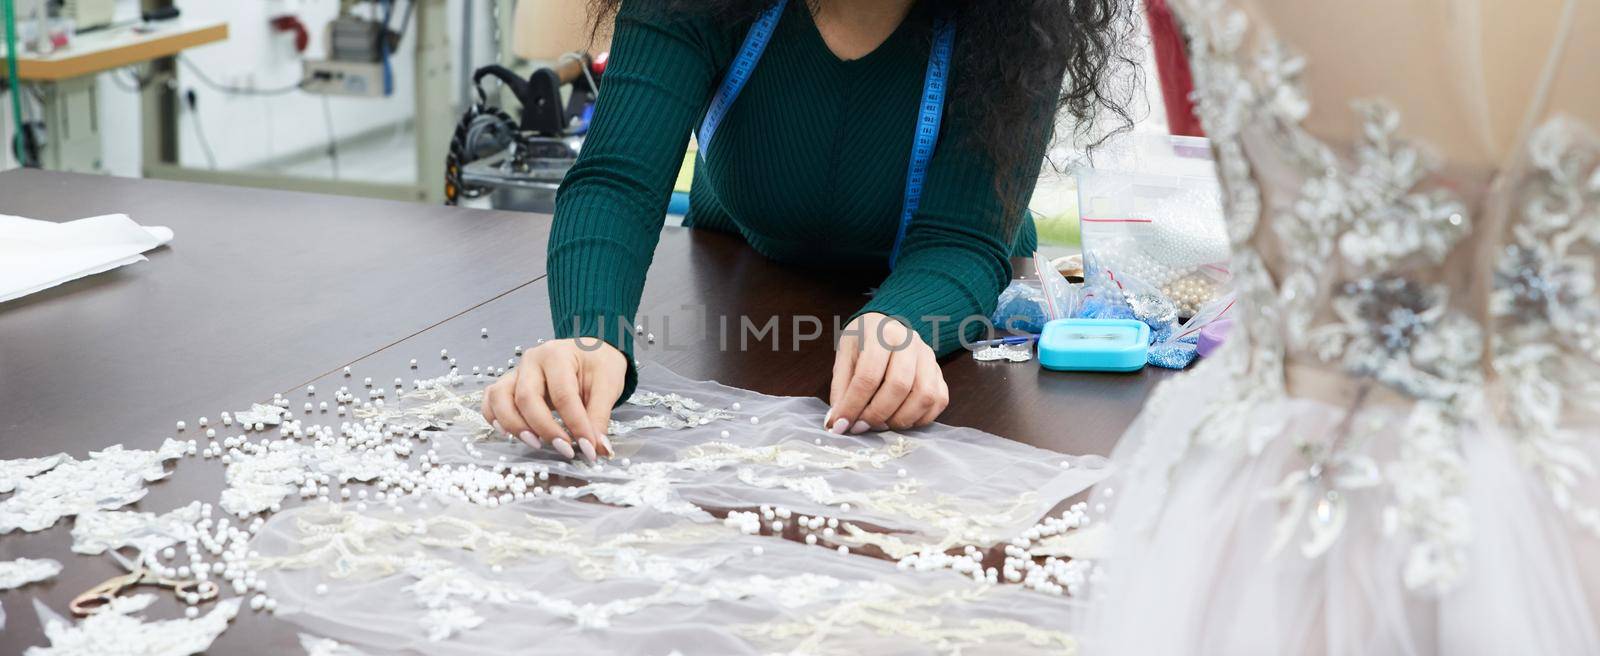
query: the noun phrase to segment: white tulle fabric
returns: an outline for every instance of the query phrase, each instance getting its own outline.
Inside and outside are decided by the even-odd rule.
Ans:
[[[272,519],[252,546],[260,553],[268,592],[281,602],[277,616],[364,651],[452,654],[685,653],[953,653],[978,647],[1019,654],[1067,652],[1076,644],[1058,625],[1072,601],[1010,586],[977,585],[955,574],[919,574],[898,569],[890,562],[762,536],[742,535],[715,524],[698,524],[647,509],[618,509],[594,503],[539,497],[491,510],[461,503],[402,505],[402,511],[356,513],[335,504],[317,504],[289,511]]]
[[[819,429],[826,406],[816,399],[771,397],[706,382],[688,381],[656,366],[641,368],[641,396],[615,412],[617,460],[596,466],[568,462],[493,435],[477,416],[477,391],[446,384],[426,387],[360,413],[362,420],[427,433],[426,476],[452,480],[449,493],[396,495],[380,503],[320,501],[274,514],[252,540],[250,564],[279,604],[276,614],[314,635],[366,653],[774,653],[956,653],[978,649],[1022,654],[1070,652],[1076,643],[1062,625],[1073,599],[985,581],[983,576],[900,567],[890,559],[835,550],[844,545],[890,556],[940,552],[957,545],[987,546],[1019,537],[1064,500],[1104,478],[1103,459],[1061,456],[968,429],[937,426],[915,432],[838,436]],[[821,524],[831,519],[816,545],[764,535],[772,522]],[[343,480],[401,480],[388,466],[347,471],[340,465],[319,469]],[[480,489],[472,480],[500,480],[506,471],[525,478]],[[333,447],[320,447],[324,463],[349,461]],[[296,451],[286,444],[258,458]],[[233,467],[263,469],[236,459]]]
[[[1220,354],[1160,387],[1112,455],[1118,471],[1094,493],[1111,533],[1100,554],[1105,577],[1080,636],[1089,654],[1572,654],[1600,652],[1600,482],[1600,416],[1594,406],[1600,374],[1600,295],[1596,294],[1596,253],[1600,251],[1600,141],[1593,132],[1600,58],[1584,35],[1600,24],[1600,6],[1579,1],[1516,3],[1521,29],[1543,35],[1486,58],[1504,30],[1484,21],[1501,8],[1471,1],[1410,5],[1362,0],[1311,7],[1241,0],[1176,0],[1191,48],[1199,113],[1213,142],[1226,198],[1242,321]]]

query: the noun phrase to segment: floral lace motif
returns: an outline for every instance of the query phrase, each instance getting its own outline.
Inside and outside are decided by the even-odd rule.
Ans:
[[[1499,328],[1492,340],[1492,369],[1506,381],[1509,418],[1518,431],[1520,456],[1547,484],[1555,503],[1593,533],[1600,536],[1600,510],[1574,497],[1573,490],[1581,477],[1594,477],[1597,465],[1576,444],[1586,436],[1562,426],[1562,416],[1568,409],[1600,410],[1600,295],[1596,291],[1597,267],[1595,252],[1600,248],[1600,143],[1587,131],[1567,119],[1556,119],[1541,127],[1530,139],[1529,158],[1536,174],[1526,186],[1521,204],[1521,222],[1511,228],[1511,238],[1495,269],[1489,309]]]
[[[1345,285],[1332,304],[1340,322],[1311,331],[1311,339],[1321,360],[1340,364],[1346,371],[1359,377],[1371,378],[1414,398],[1441,401],[1462,401],[1461,397],[1481,387],[1480,364],[1482,337],[1476,323],[1447,309],[1448,291],[1442,286],[1425,287],[1404,277],[1390,276],[1364,279]]]
[[[234,598],[221,601],[208,613],[195,619],[182,619],[148,622],[134,615],[149,606],[157,598],[150,593],[116,598],[104,609],[80,621],[75,625],[55,615],[35,601],[51,646],[29,648],[28,656],[181,656],[205,651],[236,615],[242,599]]]
[[[124,450],[119,444],[91,454],[88,460],[64,459],[44,473],[17,482],[14,496],[0,503],[0,535],[16,530],[37,531],[50,527],[62,517],[76,515],[102,509],[116,509],[139,500],[147,493],[143,483],[162,479],[168,475],[163,463],[183,456],[190,449],[187,443],[168,439],[158,451]]]
[[[40,559],[20,558],[12,561],[0,561],[0,590],[14,589],[28,584],[48,579],[58,574],[63,569],[60,562],[50,559]]]
[[[133,547],[147,560],[152,560],[160,549],[194,539],[197,535],[196,525],[203,516],[201,503],[197,501],[159,516],[151,513],[123,511],[97,511],[79,515],[75,520],[72,532],[73,540],[72,550],[79,554],[96,555],[126,547]]]
[[[0,461],[0,494],[12,492],[21,480],[38,475],[71,458],[63,453],[40,458],[30,458]]]
[[[488,563],[507,563],[531,557],[564,559],[584,580],[601,580],[615,576],[635,576],[665,582],[686,574],[706,571],[721,563],[720,559],[685,559],[650,553],[647,547],[712,543],[727,536],[726,532],[708,525],[678,525],[669,530],[649,530],[615,535],[600,541],[581,533],[556,520],[525,514],[526,525],[513,529],[441,515],[413,520],[391,519],[349,512],[338,506],[310,510],[296,521],[302,552],[258,559],[257,564],[267,568],[302,569],[321,566],[334,578],[363,578],[387,576],[405,570],[413,555],[388,548],[395,540],[408,540],[422,546],[472,552]]]
[[[301,633],[299,637],[299,641],[307,656],[368,656],[365,652],[331,639],[314,636],[309,634]]]
[[[646,428],[680,429],[709,424],[714,421],[734,418],[732,413],[722,409],[706,407],[694,400],[677,394],[661,394],[640,390],[630,397],[626,403],[639,407],[664,407],[669,413],[652,415],[629,421],[614,421],[609,428],[609,434],[614,436],[623,435]]]
[[[1006,643],[1019,643],[1054,652],[1073,654],[1077,649],[1076,640],[1067,633],[1043,628],[1012,620],[973,617],[953,623],[935,611],[944,606],[965,606],[982,602],[994,588],[976,587],[931,595],[909,594],[888,590],[879,593],[855,596],[844,602],[820,609],[793,621],[756,624],[740,627],[740,632],[756,640],[790,646],[790,654],[854,654],[860,651],[853,646],[830,644],[830,640],[853,629],[864,629],[875,635],[909,640],[936,647],[939,653],[960,654],[969,649],[984,651]]]
[[[479,409],[482,397],[482,391],[460,394],[452,391],[448,380],[421,381],[417,389],[402,395],[401,399],[410,403],[381,406],[364,406],[356,410],[355,416],[399,425],[409,430],[438,430],[461,424],[472,426],[472,438],[479,441],[502,439],[482,417]],[[705,425],[714,421],[732,419],[733,413],[719,408],[708,408],[693,399],[677,394],[637,390],[625,403],[630,406],[645,408],[663,408],[666,414],[652,414],[631,420],[613,420],[608,427],[608,436],[621,436],[643,429],[657,428],[675,430]]]

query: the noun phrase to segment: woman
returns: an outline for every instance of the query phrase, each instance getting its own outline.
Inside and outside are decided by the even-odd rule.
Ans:
[[[549,249],[550,290],[557,338],[525,353],[520,365],[486,391],[483,413],[504,431],[537,447],[547,441],[566,458],[610,453],[605,435],[610,409],[633,389],[632,322],[673,184],[691,132],[697,129],[700,147],[686,225],[740,234],[755,250],[779,262],[859,271],[878,292],[850,320],[836,353],[827,426],[836,433],[926,425],[944,409],[948,395],[936,357],[960,347],[955,325],[970,315],[987,316],[1010,275],[1008,256],[1031,254],[1036,239],[1025,209],[1060,107],[1083,126],[1103,108],[1124,115],[1106,91],[1108,64],[1122,62],[1118,48],[1127,9],[1120,0],[1064,0],[1009,3],[1004,11],[983,0],[723,0],[719,1],[599,0],[591,7],[601,20],[616,14],[610,61],[582,154],[560,188]],[[947,70],[950,94],[932,120],[938,137],[930,152],[913,148],[915,133],[929,125],[924,98],[945,88],[932,76]],[[908,168],[926,166],[921,196],[910,191]],[[729,74],[735,60],[755,53],[747,76]]]

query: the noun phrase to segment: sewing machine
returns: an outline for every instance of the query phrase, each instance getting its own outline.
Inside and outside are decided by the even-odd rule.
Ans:
[[[540,68],[525,79],[498,64],[481,68],[472,76],[480,100],[462,118],[453,137],[446,165],[446,203],[455,204],[462,198],[477,198],[489,193],[493,207],[547,213],[553,211],[555,192],[580,150],[604,65],[604,57],[597,62],[584,54],[567,53],[555,67]],[[490,103],[481,85],[486,77],[498,79],[520,104],[517,119]],[[567,99],[562,101],[562,88],[569,90]]]

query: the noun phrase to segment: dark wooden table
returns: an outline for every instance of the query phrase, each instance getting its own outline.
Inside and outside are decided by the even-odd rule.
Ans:
[[[0,305],[0,460],[67,452],[77,457],[113,443],[153,450],[184,420],[192,427],[180,437],[204,440],[194,423],[315,383],[323,399],[340,385],[444,373],[440,349],[448,349],[462,368],[504,365],[515,347],[552,335],[544,273],[549,216],[468,210],[308,194],[31,171],[0,172],[0,212],[59,221],[121,211],[142,224],[171,226],[177,237],[143,262]],[[658,338],[654,345],[640,341],[638,358],[666,365],[681,374],[773,394],[826,396],[832,360],[831,325],[864,303],[867,284],[772,265],[729,236],[669,228],[662,235],[641,309]],[[1108,453],[1164,371],[1115,376],[1048,373],[1031,364],[981,363],[959,354],[943,364],[953,401],[941,422],[974,427],[1042,447],[1070,453]],[[28,599],[37,597],[61,613],[70,597],[120,571],[109,559],[71,555],[70,519],[50,530],[0,536],[0,560],[51,556],[67,567],[53,580],[0,594],[8,617],[0,655],[46,642]],[[133,509],[162,513],[192,499],[214,500],[222,485],[220,464],[188,459]],[[299,653],[293,626],[244,612],[211,653]],[[731,317],[730,342],[737,347],[740,315],[761,324],[776,316],[780,332],[742,353],[721,351],[717,317]],[[793,316],[821,316],[825,334],[791,347]],[[176,617],[178,607],[165,597],[150,612],[152,617]]]

